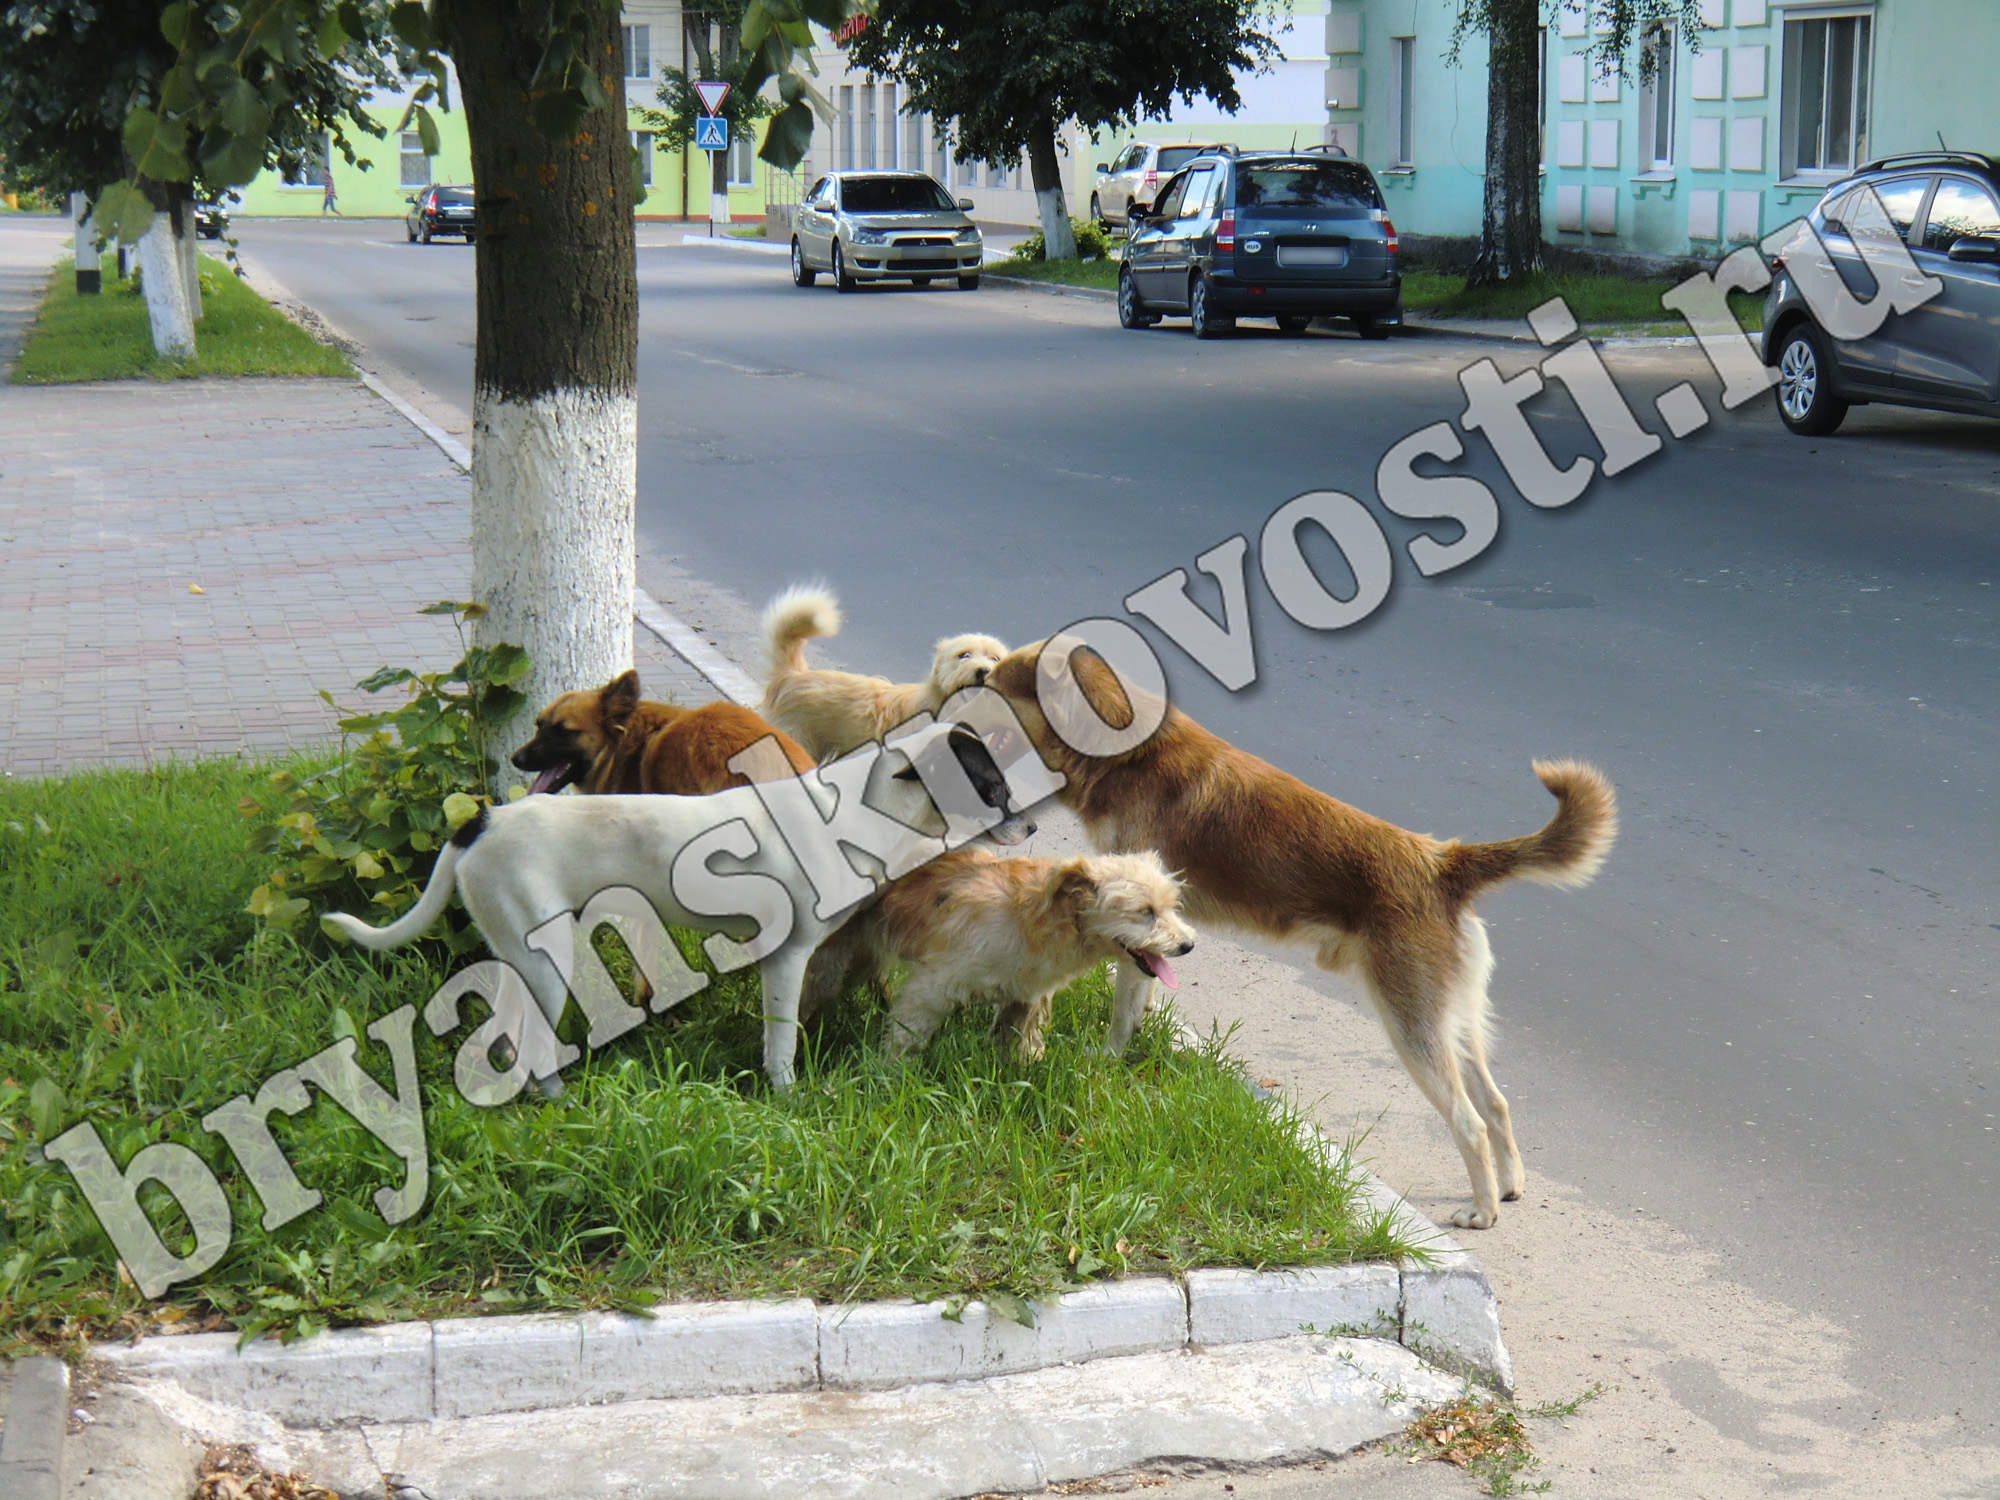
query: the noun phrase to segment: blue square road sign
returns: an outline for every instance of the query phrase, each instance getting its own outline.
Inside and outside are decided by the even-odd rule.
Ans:
[[[729,131],[727,119],[717,116],[703,116],[695,120],[694,144],[699,149],[707,151],[723,151],[727,149]]]

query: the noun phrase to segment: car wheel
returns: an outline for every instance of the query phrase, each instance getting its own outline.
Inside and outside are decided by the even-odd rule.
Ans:
[[[415,243],[417,239],[417,234],[414,228],[410,227],[406,221],[406,233],[407,241],[411,243]]]
[[[858,284],[846,267],[842,250],[837,241],[832,249],[831,268],[832,276],[837,290],[844,293],[856,290]]]
[[[428,246],[432,241],[432,232],[429,226],[425,225],[418,236],[421,243]]]
[[[973,291],[979,289],[981,278],[979,273],[975,272],[970,274],[962,274],[957,277],[958,288],[962,291]]]
[[[1103,214],[1100,198],[1098,194],[1092,193],[1090,201],[1090,221],[1101,227],[1108,227],[1108,223]]]
[[[1235,320],[1211,313],[1209,306],[1209,284],[1204,276],[1197,275],[1190,280],[1188,308],[1192,332],[1197,339],[1214,339],[1233,331]]]
[[[815,285],[817,274],[806,262],[800,242],[794,237],[790,247],[792,280],[796,287],[809,288]]]
[[[1279,314],[1275,319],[1277,328],[1282,332],[1288,334],[1298,334],[1307,330],[1311,321],[1310,315],[1294,314]]]
[[[1136,208],[1135,200],[1128,198],[1125,208],[1123,223],[1129,228],[1135,222]]]
[[[1129,330],[1142,330],[1154,326],[1159,320],[1158,315],[1147,310],[1137,291],[1135,281],[1129,269],[1121,267],[1117,292],[1117,307],[1120,326]]]
[[[1831,434],[1842,424],[1850,405],[1832,392],[1831,369],[1824,343],[1817,330],[1808,324],[1800,324],[1788,332],[1779,352],[1778,365],[1779,380],[1775,391],[1779,415],[1789,430],[1797,435],[1816,436]]]
[[[1351,321],[1358,335],[1365,340],[1383,340],[1388,338],[1396,325],[1384,321],[1376,315],[1371,313],[1351,314]]]

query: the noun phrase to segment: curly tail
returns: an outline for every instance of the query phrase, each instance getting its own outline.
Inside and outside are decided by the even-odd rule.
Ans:
[[[1554,817],[1538,832],[1520,838],[1488,843],[1446,845],[1440,883],[1453,904],[1464,902],[1485,887],[1515,877],[1573,888],[1586,884],[1597,874],[1617,835],[1616,798],[1611,784],[1601,772],[1580,760],[1534,761],[1534,772],[1559,803]]]
[[[484,809],[475,822],[462,827],[473,828],[472,838],[462,840],[455,836],[440,853],[428,883],[418,903],[394,923],[380,928],[370,926],[356,917],[342,913],[328,913],[324,919],[337,927],[356,943],[371,950],[381,951],[410,942],[426,931],[444,910],[453,892],[455,867],[465,850],[485,827]]]
[[[837,634],[841,625],[840,611],[833,594],[822,586],[794,586],[777,597],[766,609],[763,618],[768,670],[773,677],[808,670],[803,648],[806,640]]]

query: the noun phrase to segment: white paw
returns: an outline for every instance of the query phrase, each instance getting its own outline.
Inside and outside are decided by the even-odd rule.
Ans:
[[[1491,1228],[1497,1221],[1498,1215],[1496,1211],[1488,1211],[1475,1205],[1459,1209],[1451,1215],[1451,1223],[1458,1228],[1480,1229]]]

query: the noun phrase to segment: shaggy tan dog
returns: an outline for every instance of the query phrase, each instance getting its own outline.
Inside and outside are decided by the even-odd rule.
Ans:
[[[808,667],[803,653],[806,640],[838,633],[841,619],[837,603],[826,590],[802,587],[781,594],[767,609],[763,620],[770,673],[763,702],[764,717],[791,735],[822,762],[882,737],[920,712],[936,713],[947,699],[961,689],[982,684],[993,667],[1007,652],[1004,644],[988,635],[967,634],[937,641],[930,672],[922,682],[898,685],[882,678]]]
[[[1190,951],[1194,933],[1179,913],[1180,885],[1153,852],[1059,858],[1002,857],[971,846],[946,854],[887,887],[880,900],[826,941],[812,963],[801,1012],[866,976],[879,979],[898,963],[910,970],[890,1010],[885,1050],[894,1058],[924,1045],[952,1010],[979,1003],[995,1008],[995,1036],[1014,1035],[1020,1057],[1033,1061],[1043,1055],[1042,1035],[1053,993],[1100,962],[1116,959],[1136,964],[1145,974],[1177,988],[1170,958]]]
[[[1084,649],[1048,679],[1052,691],[1079,694],[1095,716],[1114,729],[1157,721],[1159,727],[1136,748],[1102,758],[1079,754],[1057,734],[1042,710],[1038,688],[1039,643],[1013,652],[992,671],[987,684],[1007,698],[1047,763],[1067,778],[1061,799],[1079,813],[1095,846],[1107,850],[1155,849],[1182,876],[1192,917],[1314,946],[1322,968],[1356,970],[1402,1062],[1448,1123],[1467,1167],[1475,1202],[1452,1216],[1458,1227],[1488,1228],[1497,1220],[1499,1200],[1519,1198],[1526,1180],[1505,1099],[1487,1069],[1491,948],[1470,903],[1480,890],[1514,876],[1571,887],[1585,884],[1601,866],[1617,832],[1614,791],[1600,771],[1577,761],[1535,762],[1534,772],[1559,802],[1554,818],[1537,833],[1500,842],[1467,844],[1413,833],[1339,802],[1216,736],[1158,699],[1126,694],[1104,660]],[[1121,1047],[1143,1013],[1151,983],[1121,964],[1111,1043]]]

